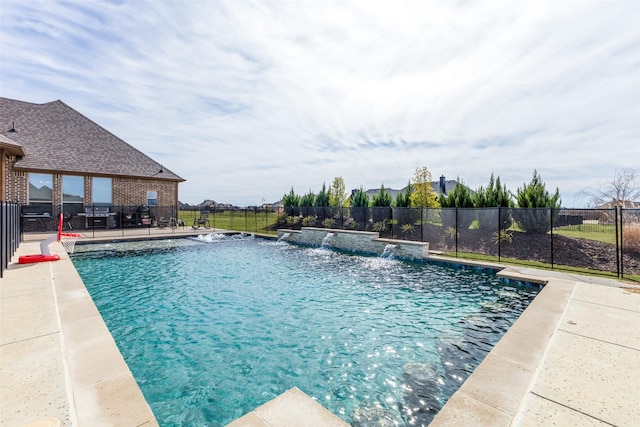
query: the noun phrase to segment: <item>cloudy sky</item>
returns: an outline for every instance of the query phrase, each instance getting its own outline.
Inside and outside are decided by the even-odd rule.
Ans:
[[[180,187],[180,200],[196,204],[206,198],[245,206],[278,199],[293,186],[297,193],[316,192],[336,176],[342,176],[348,188],[404,187],[417,167],[427,166],[434,177],[461,178],[472,188],[486,184],[493,171],[515,192],[537,169],[550,190],[560,189],[564,206],[580,207],[587,202],[575,196],[586,187],[608,181],[620,168],[640,168],[640,1],[365,1],[49,1],[1,0],[0,5],[0,96],[41,104],[58,98],[186,179]]]

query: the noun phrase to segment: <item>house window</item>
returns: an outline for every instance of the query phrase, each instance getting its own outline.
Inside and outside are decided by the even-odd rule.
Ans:
[[[158,200],[157,191],[147,191],[147,206],[157,206],[158,204]]]
[[[62,191],[63,211],[67,214],[75,215],[82,212],[84,204],[84,177],[78,176],[64,175],[62,178]]]
[[[92,177],[92,204],[95,206],[112,206],[112,178],[106,178]]]
[[[53,174],[47,174],[29,173],[29,181],[28,204],[40,207],[43,213],[47,212],[52,215],[53,189]]]

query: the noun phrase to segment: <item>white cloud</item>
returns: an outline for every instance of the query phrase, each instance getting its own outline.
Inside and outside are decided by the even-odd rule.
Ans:
[[[417,166],[428,166],[434,176],[461,177],[471,186],[485,185],[493,171],[514,191],[537,169],[550,188],[560,187],[565,204],[573,204],[573,193],[613,175],[615,169],[640,166],[640,99],[640,3],[634,2],[355,2],[248,2],[26,2],[4,0],[1,9],[0,95],[32,102],[47,102],[59,98],[188,180],[180,186],[180,199],[194,203],[206,198],[243,205],[276,200],[292,186],[300,193],[318,189],[335,176],[343,176],[348,187],[404,186]]]

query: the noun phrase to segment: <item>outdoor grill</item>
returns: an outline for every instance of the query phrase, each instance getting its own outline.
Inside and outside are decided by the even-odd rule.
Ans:
[[[47,211],[45,211],[43,207],[39,206],[35,206],[25,205],[22,209],[23,226],[25,230],[31,231],[35,231],[35,224],[38,224],[41,231],[44,231],[48,229],[50,218],[51,220],[51,214]]]
[[[115,221],[113,217],[115,213],[110,212],[110,208],[107,206],[96,206],[94,207],[85,207],[85,213],[84,211],[85,221],[85,228],[88,229],[91,227],[115,228]]]

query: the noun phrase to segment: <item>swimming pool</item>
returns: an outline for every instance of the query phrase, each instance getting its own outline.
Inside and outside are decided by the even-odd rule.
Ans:
[[[145,396],[161,425],[224,425],[296,385],[352,425],[426,425],[536,295],[537,287],[502,285],[494,275],[393,259],[360,256],[251,238],[214,238],[211,244],[187,240],[78,246],[72,259]]]

